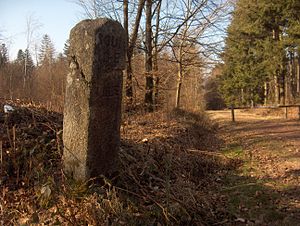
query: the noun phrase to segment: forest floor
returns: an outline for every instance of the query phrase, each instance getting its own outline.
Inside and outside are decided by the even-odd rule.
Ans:
[[[193,113],[180,110],[166,113],[161,111],[153,113],[137,112],[123,114],[121,129],[121,144],[118,161],[119,166],[114,178],[97,177],[97,183],[93,178],[86,182],[75,181],[63,172],[63,148],[62,135],[63,129],[62,114],[50,111],[40,106],[18,103],[9,103],[16,109],[8,114],[3,112],[4,101],[0,106],[0,151],[1,155],[0,182],[0,225],[158,225],[211,225],[234,220],[236,216],[230,215],[222,203],[226,202],[225,197],[217,193],[221,178],[237,166],[237,162],[217,152],[221,147],[223,143],[217,136],[218,125],[212,122],[205,114]]]
[[[241,160],[240,166],[226,175],[223,179],[221,191],[228,197],[227,208],[232,215],[236,216],[236,223],[240,222],[240,225],[300,225],[300,121],[297,119],[298,113],[296,109],[290,109],[289,116],[292,119],[284,119],[284,115],[283,111],[277,110],[268,110],[258,109],[254,110],[240,110],[236,111],[236,123],[231,122],[231,111],[210,111],[208,113],[212,119],[218,121],[220,126],[219,132],[219,136],[226,143],[220,152],[232,159],[237,159]]]
[[[101,177],[101,183],[91,180],[86,183],[75,181],[63,172],[62,114],[49,111],[39,106],[26,105],[19,103],[10,103],[16,110],[6,115],[3,111],[4,103],[0,103],[0,151],[1,155],[0,182],[0,225],[181,225],[296,225],[300,222],[299,189],[300,153],[299,149],[300,135],[299,120],[281,120],[282,112],[275,112],[238,111],[236,115],[237,123],[230,123],[230,111],[218,111],[203,113],[193,113],[180,110],[168,112],[143,113],[145,112],[124,113],[121,128],[121,145],[118,162],[119,166],[118,171],[114,178]]]

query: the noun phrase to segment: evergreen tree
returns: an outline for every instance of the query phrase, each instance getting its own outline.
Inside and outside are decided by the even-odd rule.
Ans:
[[[64,45],[63,54],[66,58],[67,57],[69,53],[70,43],[69,39],[67,39]]]
[[[241,105],[260,100],[259,96],[255,95],[255,90],[260,90],[260,85],[259,81],[264,77],[261,66],[259,62],[261,59],[260,53],[261,51],[259,43],[261,31],[262,28],[250,23],[250,20],[257,20],[257,15],[251,13],[258,5],[253,2],[243,1],[239,1],[234,12],[232,22],[228,30],[228,36],[226,42],[226,50],[224,56],[225,65],[224,69],[223,86],[223,94],[224,92],[228,104],[237,104]]]
[[[25,60],[25,54],[22,49],[19,49],[18,52],[16,62],[22,64],[23,64],[23,63]]]
[[[245,0],[239,0],[235,7],[231,24],[228,29],[228,34],[224,56],[225,63],[223,77],[222,90],[227,102],[233,104],[267,103],[267,98],[272,99],[272,103],[287,103],[289,99],[290,85],[291,75],[288,74],[287,69],[288,60],[287,57],[289,52],[295,52],[299,47],[299,9],[300,2],[292,0],[285,1],[277,0],[272,1],[268,0],[255,0],[251,1]]]
[[[9,59],[8,55],[8,51],[6,46],[3,42],[3,44],[1,44],[0,49],[0,68],[1,68],[6,64],[8,63]]]
[[[55,49],[53,44],[51,40],[49,35],[45,34],[42,39],[40,48],[39,59],[41,64],[43,65],[47,64],[48,65],[52,64],[54,61]]]
[[[34,67],[34,65],[32,57],[30,52],[27,48],[24,53],[24,55],[26,60],[25,64],[26,62],[26,69],[27,69],[29,73],[31,73]]]
[[[23,70],[24,73],[26,69],[26,76],[32,72],[34,68],[34,65],[32,57],[30,52],[27,48],[24,52],[22,49],[19,49],[16,60],[16,64],[17,63],[22,66]]]

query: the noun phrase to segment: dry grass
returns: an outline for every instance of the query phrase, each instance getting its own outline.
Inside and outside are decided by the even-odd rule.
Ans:
[[[253,111],[239,111],[240,120],[235,123],[231,123],[230,119],[224,120],[228,113],[223,111],[217,111],[213,113],[215,117],[219,119],[223,125],[219,135],[223,137],[226,144],[223,149],[223,153],[230,158],[242,160],[240,166],[227,175],[223,180],[223,194],[228,197],[227,207],[232,215],[236,216],[236,220],[243,225],[299,225],[300,220],[299,195],[299,171],[300,167],[299,160],[299,137],[300,125],[299,120],[291,119],[287,120],[276,116],[273,112],[265,112],[265,116],[261,115],[261,111]],[[223,225],[232,225],[231,221]]]
[[[83,184],[76,182],[69,178],[63,173],[61,159],[63,146],[61,138],[62,130],[62,115],[31,106],[18,106],[17,110],[8,115],[1,114],[1,214],[2,224],[6,225],[53,224],[72,225],[209,225],[220,222],[229,217],[223,206],[224,198],[216,193],[219,179],[230,169],[235,166],[235,162],[212,150],[219,147],[221,141],[217,139],[216,133],[217,125],[213,125],[206,116],[182,111],[175,111],[170,114],[160,112],[144,115],[124,115],[122,126],[122,143],[120,153],[120,159],[119,174],[114,178],[102,178],[104,183],[98,184],[91,181]]]

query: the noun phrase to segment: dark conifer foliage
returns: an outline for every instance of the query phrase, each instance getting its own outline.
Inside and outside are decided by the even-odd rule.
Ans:
[[[256,1],[240,0],[236,3],[231,24],[228,29],[228,34],[224,56],[225,65],[224,67],[222,89],[224,95],[227,103],[239,105],[250,105],[263,104],[267,105],[290,104],[296,102],[299,95],[299,65],[300,23],[299,12],[300,2],[291,0],[283,1],[270,1],[266,0]]]
[[[8,61],[9,59],[8,55],[8,51],[6,46],[3,42],[3,44],[1,44],[0,49],[0,68],[4,66]]]
[[[42,39],[40,48],[39,59],[41,64],[49,64],[53,63],[55,55],[55,50],[54,45],[49,35],[47,34],[45,34]]]

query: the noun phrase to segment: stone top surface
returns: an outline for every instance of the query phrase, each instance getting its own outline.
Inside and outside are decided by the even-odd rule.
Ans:
[[[106,18],[99,18],[101,19],[89,20],[84,20],[80,22],[71,30],[70,37],[70,57],[75,57],[77,62],[81,66],[83,74],[86,76],[86,80],[90,82],[91,78],[90,75],[96,72],[108,72],[114,70],[124,70],[126,61],[125,57],[126,45],[126,35],[124,30],[120,23]]]

